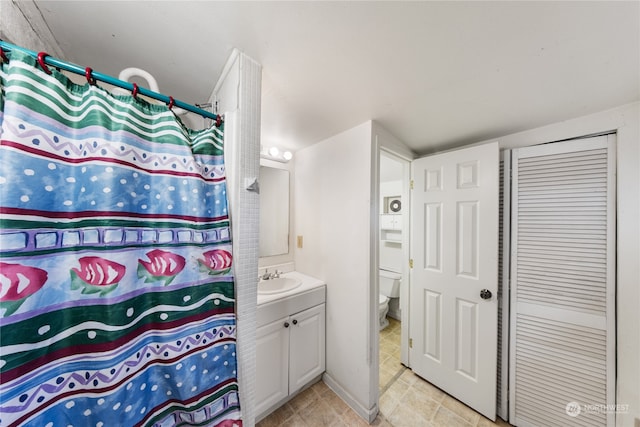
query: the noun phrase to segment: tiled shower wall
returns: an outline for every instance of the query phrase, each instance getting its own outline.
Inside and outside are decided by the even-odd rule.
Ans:
[[[261,86],[261,66],[250,58],[240,55],[240,95],[239,104],[240,122],[239,155],[240,189],[238,206],[239,219],[234,230],[238,237],[236,245],[238,249],[236,260],[237,288],[238,341],[240,345],[238,354],[240,367],[240,394],[244,424],[246,426],[253,426],[255,421],[254,400],[255,390],[255,380],[256,318],[259,232],[259,194],[245,190],[246,184],[259,177],[260,129]]]
[[[250,58],[236,51],[232,55],[218,85],[214,91],[215,98],[219,101],[220,112],[225,113],[225,152],[227,168],[228,191],[233,236],[234,264],[236,285],[237,347],[239,390],[243,423],[247,427],[255,425],[255,349],[258,261],[259,215],[259,196],[257,192],[249,191],[245,188],[259,176],[261,83],[261,66]]]

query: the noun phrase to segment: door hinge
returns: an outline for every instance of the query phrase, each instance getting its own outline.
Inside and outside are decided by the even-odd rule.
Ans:
[[[412,268],[413,268],[414,264],[413,259],[410,259],[409,262],[409,267]]]
[[[409,348],[412,348],[413,346],[413,341],[411,337],[409,340]]]
[[[414,188],[414,180],[410,180],[410,189],[413,190]]]

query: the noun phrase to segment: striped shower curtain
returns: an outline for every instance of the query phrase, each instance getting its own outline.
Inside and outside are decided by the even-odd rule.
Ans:
[[[0,123],[0,427],[24,425],[41,427],[74,426],[241,426],[236,371],[236,329],[230,229],[227,207],[221,129],[187,130],[166,106],[150,104],[130,96],[114,96],[98,86],[76,85],[60,73],[46,74],[29,55],[15,51],[1,69]]]

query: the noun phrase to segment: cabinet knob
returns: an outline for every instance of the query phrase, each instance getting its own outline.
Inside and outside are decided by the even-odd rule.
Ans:
[[[291,322],[295,325],[297,325],[298,321],[295,319]]]
[[[285,328],[288,328],[289,327],[289,323],[287,322],[285,322],[284,325]]]

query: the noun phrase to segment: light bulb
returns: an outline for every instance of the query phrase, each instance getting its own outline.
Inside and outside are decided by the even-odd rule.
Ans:
[[[268,152],[270,153],[268,154],[274,157],[277,157],[279,153],[279,149],[276,147],[270,147]]]
[[[293,156],[291,152],[289,151],[285,151],[283,154],[283,158],[288,161],[292,159]]]

